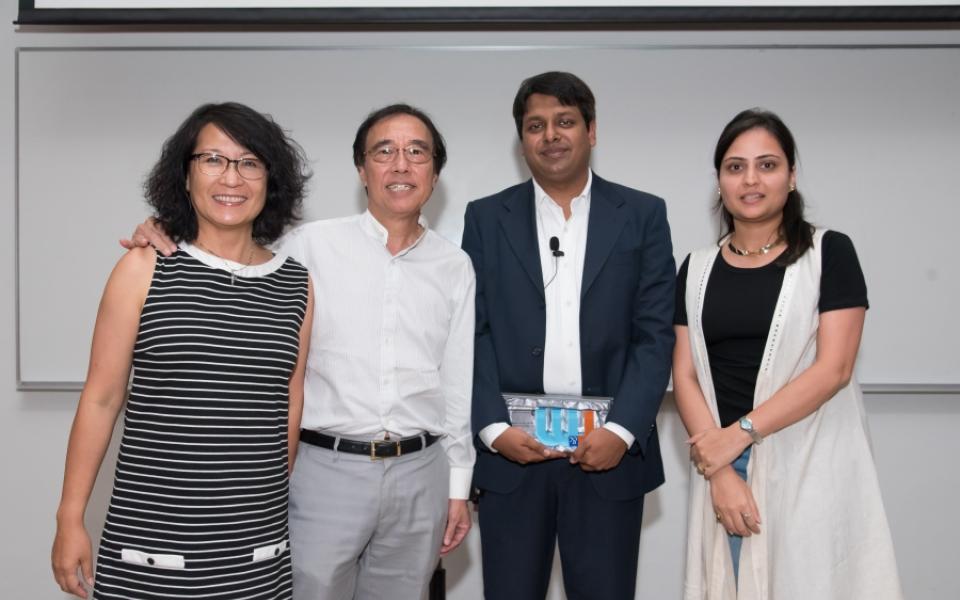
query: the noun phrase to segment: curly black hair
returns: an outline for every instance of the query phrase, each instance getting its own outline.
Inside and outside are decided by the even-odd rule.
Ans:
[[[155,218],[172,240],[191,242],[196,239],[198,232],[197,217],[186,188],[191,159],[199,133],[208,124],[213,124],[264,162],[268,170],[265,206],[253,222],[253,237],[259,244],[268,244],[279,238],[287,226],[299,220],[307,180],[311,175],[307,170],[303,149],[269,116],[240,103],[227,102],[205,104],[196,109],[164,143],[160,158],[151,171],[144,184],[146,200],[155,209]]]

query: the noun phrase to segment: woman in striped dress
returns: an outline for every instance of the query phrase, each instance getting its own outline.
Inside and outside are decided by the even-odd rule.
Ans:
[[[85,599],[91,585],[94,598],[152,600],[175,598],[272,599],[291,598],[291,572],[287,536],[287,477],[293,461],[302,404],[304,365],[313,304],[308,275],[299,263],[266,249],[298,215],[306,180],[302,150],[269,118],[241,104],[229,103],[200,106],[168,141],[146,184],[147,197],[163,227],[180,246],[171,257],[163,257],[150,248],[132,250],[121,258],[107,282],[97,317],[88,374],[70,436],[52,560],[56,580],[62,589]],[[97,558],[96,578],[92,577],[90,540],[83,523],[85,507],[126,395],[131,367],[134,375],[124,415],[124,426],[113,490]]]

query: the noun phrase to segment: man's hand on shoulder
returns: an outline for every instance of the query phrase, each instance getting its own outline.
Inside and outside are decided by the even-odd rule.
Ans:
[[[120,245],[129,250],[134,248],[152,246],[165,256],[170,256],[176,251],[177,247],[170,237],[164,232],[162,228],[153,217],[149,217],[147,220],[137,226],[130,239],[123,239],[119,240]]]
[[[570,457],[570,464],[579,464],[584,471],[603,471],[611,469],[618,465],[627,450],[625,442],[616,434],[605,428],[597,428],[587,435],[583,442]]]
[[[548,448],[524,431],[516,427],[512,426],[504,430],[493,442],[493,448],[509,460],[522,464],[534,463],[566,456],[563,452]]]

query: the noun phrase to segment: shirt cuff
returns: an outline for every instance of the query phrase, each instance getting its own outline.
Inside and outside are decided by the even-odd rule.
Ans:
[[[460,499],[464,500],[469,499],[472,481],[473,468],[451,467],[450,472],[450,478],[449,499]]]
[[[511,426],[505,422],[496,422],[485,427],[480,431],[478,435],[486,447],[493,453],[497,453],[497,450],[493,448],[493,442],[505,431]]]
[[[632,446],[636,437],[625,428],[613,422],[606,422],[603,427],[614,433],[626,443],[628,449]]]

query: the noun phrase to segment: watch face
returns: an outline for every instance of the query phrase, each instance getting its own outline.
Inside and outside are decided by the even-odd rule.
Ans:
[[[762,437],[756,432],[754,428],[751,420],[747,417],[742,417],[739,421],[739,425],[742,430],[747,432],[751,437],[754,443],[758,444],[762,441]]]

